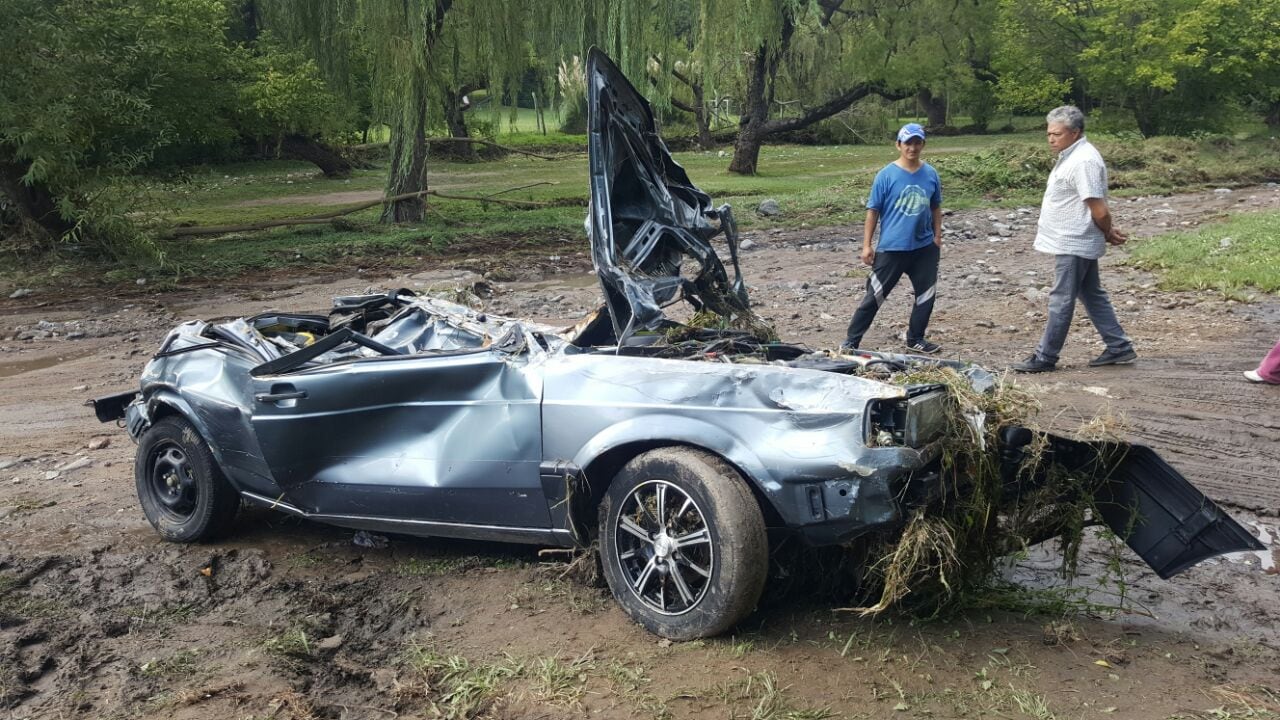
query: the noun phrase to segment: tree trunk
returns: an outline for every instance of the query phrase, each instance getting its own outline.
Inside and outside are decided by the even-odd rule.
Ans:
[[[765,44],[756,50],[752,61],[743,112],[740,117],[738,138],[735,142],[734,155],[728,170],[732,173],[754,175],[757,171],[759,152],[769,115],[769,108],[773,99],[773,88],[781,58],[788,48],[794,29],[790,12],[785,12],[779,44],[771,50]]]
[[[697,129],[697,143],[700,149],[705,150],[713,149],[715,145],[710,129],[710,114],[705,103],[700,85],[695,92],[696,110],[694,116]]]
[[[384,196],[389,198],[416,193],[425,193],[428,188],[426,126],[428,101],[427,96],[427,79],[425,73],[409,72],[404,89],[404,105],[394,114],[390,134],[390,171]],[[398,223],[419,222],[424,218],[426,210],[425,195],[407,197],[385,204],[380,219],[382,223]],[[431,51],[440,35],[447,14],[454,0],[435,0],[435,13],[426,32],[427,51]]]
[[[256,0],[245,0],[241,5],[239,9],[244,35],[244,40],[248,43],[256,43],[261,33],[261,12],[257,4]]]
[[[450,137],[466,139],[470,137],[464,113],[470,108],[470,103],[464,101],[468,94],[480,88],[474,85],[469,85],[459,88],[446,88],[442,94],[443,111]],[[467,142],[443,143],[438,146],[437,155],[458,161],[471,162],[479,160],[474,144]]]
[[[427,100],[424,83],[411,81],[406,91],[411,94],[410,107],[396,115],[391,131],[390,154],[391,168],[385,195],[389,197],[427,191],[427,158],[426,125]],[[381,215],[382,223],[396,223],[419,222],[425,217],[426,203],[424,197],[410,197],[386,204]]]
[[[1273,127],[1280,126],[1280,100],[1270,102],[1268,108],[1269,108],[1265,116],[1265,121],[1267,125]]]
[[[671,99],[672,105],[677,109],[690,113],[694,116],[697,133],[697,143],[700,149],[709,150],[713,148],[715,143],[710,130],[710,111],[705,102],[705,96],[702,84],[691,77],[673,68],[672,76],[688,87],[693,97],[691,105],[673,97]]]
[[[920,88],[917,97],[927,116],[927,126],[930,130],[946,126],[946,104],[945,97],[935,96],[929,88]]]
[[[301,135],[288,135],[283,138],[280,148],[281,157],[300,160],[314,164],[321,169],[325,176],[329,178],[345,178],[350,176],[353,166],[349,161],[333,149],[313,138]]]
[[[1135,117],[1139,131],[1144,138],[1150,138],[1160,134],[1161,129],[1157,120],[1150,114],[1135,113]]]
[[[62,218],[57,209],[55,197],[43,184],[37,183],[28,185],[22,182],[22,177],[27,170],[26,164],[18,161],[6,150],[0,148],[0,192],[6,199],[7,204],[14,208],[20,221],[29,228],[34,228],[46,235],[46,240],[57,240],[73,228],[73,224]]]
[[[747,125],[742,126],[734,143],[734,153],[728,171],[732,173],[751,175],[755,175],[757,171],[760,150],[764,136],[760,130],[762,123],[750,119]]]
[[[1140,133],[1146,138],[1153,137],[1160,134],[1163,129],[1161,125],[1159,114],[1155,111],[1157,96],[1152,92],[1144,93],[1140,92],[1129,98],[1125,104],[1132,112]]]

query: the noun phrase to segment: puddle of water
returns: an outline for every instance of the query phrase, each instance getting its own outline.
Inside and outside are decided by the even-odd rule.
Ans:
[[[1265,549],[1258,551],[1248,551],[1228,554],[1224,556],[1228,561],[1250,564],[1256,561],[1262,571],[1270,573],[1276,572],[1277,564],[1275,553],[1272,545],[1274,537],[1273,530],[1258,522],[1248,522],[1256,531],[1256,537],[1263,545]]]
[[[94,351],[88,350],[83,350],[72,353],[65,353],[58,355],[28,360],[8,362],[0,362],[0,378],[10,377],[56,366],[63,363],[90,355]]]

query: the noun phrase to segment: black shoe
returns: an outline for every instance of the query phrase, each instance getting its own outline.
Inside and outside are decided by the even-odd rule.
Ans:
[[[1020,373],[1036,373],[1052,371],[1056,369],[1056,363],[1041,359],[1038,355],[1032,354],[1026,360],[1012,365],[1010,369]]]
[[[1121,351],[1116,351],[1108,349],[1096,358],[1088,363],[1090,367],[1097,367],[1109,365],[1132,363],[1137,358],[1137,354],[1133,348],[1129,348]]]
[[[839,344],[838,351],[845,354],[852,353],[858,350],[858,343],[852,343],[848,341]]]
[[[921,340],[909,341],[904,344],[906,348],[915,352],[926,354],[935,354],[941,350],[941,346],[926,339],[919,339]]]

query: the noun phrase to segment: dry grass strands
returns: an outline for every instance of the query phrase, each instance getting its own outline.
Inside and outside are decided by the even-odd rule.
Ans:
[[[744,332],[758,342],[764,343],[776,341],[778,336],[773,327],[766,321],[752,311],[742,312],[735,312],[725,315],[703,308],[695,313],[687,322],[672,326],[665,334],[666,341],[673,345],[692,340],[701,339],[710,331]]]
[[[960,570],[955,538],[945,522],[925,517],[924,512],[916,512],[889,554],[884,556],[870,569],[880,577],[882,589],[878,602],[870,607],[848,608],[862,616],[876,615],[900,603],[911,591],[913,581],[922,574],[935,576],[943,587],[950,591],[949,577]]]

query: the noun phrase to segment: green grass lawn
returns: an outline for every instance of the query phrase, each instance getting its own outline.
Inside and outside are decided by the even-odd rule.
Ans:
[[[1239,215],[1224,222],[1207,225],[1194,232],[1171,233],[1142,241],[1133,248],[1128,263],[1156,271],[1161,275],[1160,287],[1172,290],[1211,289],[1238,299],[1247,299],[1258,291],[1280,293],[1280,211]]]
[[[708,152],[694,151],[674,154],[696,183],[718,201],[742,205],[770,196],[792,206],[781,223],[821,222],[827,211],[862,213],[862,204],[875,173],[897,155],[890,145],[805,146],[783,145],[762,148],[758,176],[744,176],[728,173],[729,150]],[[158,204],[172,209],[175,222],[214,225],[260,218],[308,215],[330,202],[332,193],[375,192],[383,189],[386,169],[359,170],[348,180],[327,180],[305,163],[275,161],[204,168],[189,173],[183,182],[157,183],[152,188]],[[587,205],[586,155],[577,152],[553,161],[517,155],[482,163],[431,162],[429,183],[433,189],[457,194],[484,195],[526,185],[531,187],[502,194],[503,198]],[[932,140],[927,151],[927,160],[970,153],[990,145],[991,139],[980,135]],[[1002,136],[1001,144],[1032,149],[1038,139],[1034,135]],[[948,205],[979,202],[983,197],[960,192]],[[298,196],[316,196],[316,202],[298,203]],[[823,224],[846,222],[847,218],[828,219]],[[457,201],[433,200],[442,206]]]
[[[430,162],[430,187],[443,193],[545,202],[547,207],[523,208],[431,197],[427,218],[420,224],[390,227],[379,224],[377,206],[351,215],[335,225],[312,225],[215,237],[190,237],[156,241],[165,263],[157,269],[152,259],[96,270],[117,278],[231,277],[257,271],[304,272],[310,269],[412,265],[427,256],[543,251],[549,254],[586,244],[582,226],[587,204],[587,168],[583,137],[525,132],[503,138],[503,142],[563,150],[561,159],[550,161],[516,154],[477,163]],[[694,182],[720,203],[730,203],[745,230],[843,225],[860,222],[865,213],[863,204],[875,173],[897,155],[888,142],[881,145],[802,146],[772,144],[761,149],[758,176],[729,174],[731,149],[674,153]],[[161,227],[223,225],[313,215],[381,196],[386,167],[360,170],[344,180],[325,179],[311,165],[283,160],[191,168],[181,178],[143,180],[138,216],[158,219]],[[1280,143],[1270,140],[1156,138],[1149,140],[1101,136],[1094,138],[1108,160],[1116,194],[1147,194],[1253,182],[1280,177]],[[935,137],[924,152],[942,176],[946,206],[956,208],[1037,204],[1052,160],[1039,130],[999,135]],[[1157,255],[1139,255],[1141,262],[1160,263],[1177,282],[1228,289],[1242,282],[1275,292],[1275,281],[1265,265],[1256,271],[1272,280],[1233,272],[1226,281],[1191,267],[1173,273],[1196,256],[1172,250],[1188,240],[1177,240]],[[67,257],[7,273],[37,282],[76,273],[77,258]],[[779,217],[762,218],[753,211],[764,198],[777,199],[783,211]],[[1241,241],[1240,253],[1256,245]],[[1269,267],[1280,267],[1273,251]]]

